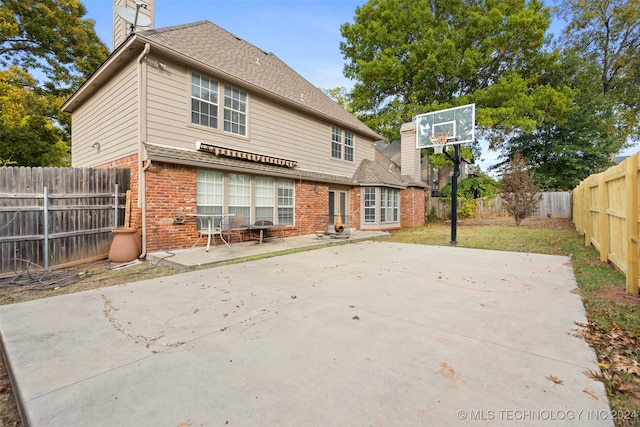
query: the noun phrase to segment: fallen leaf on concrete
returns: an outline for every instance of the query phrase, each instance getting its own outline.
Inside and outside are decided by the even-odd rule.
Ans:
[[[189,421],[191,420],[188,420],[178,425],[177,427],[188,427],[192,425],[193,424]]]
[[[587,388],[586,388],[582,391],[584,392],[591,396],[592,398],[596,400],[600,400],[594,391]]]
[[[442,361],[440,362],[441,368],[439,371],[440,374],[452,380],[456,380],[460,379],[460,374],[456,371],[454,367],[448,364],[447,362]]]
[[[562,385],[563,383],[564,382],[555,376],[551,375],[550,375],[546,377],[545,378],[557,384]]]
[[[603,375],[602,373],[591,370],[586,370],[582,372],[588,377],[595,380],[602,381],[603,381]]]

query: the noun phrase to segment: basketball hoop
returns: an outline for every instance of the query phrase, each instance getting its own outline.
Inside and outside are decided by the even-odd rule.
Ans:
[[[434,154],[442,154],[445,146],[449,139],[449,132],[435,132],[429,135],[432,145],[433,143]]]

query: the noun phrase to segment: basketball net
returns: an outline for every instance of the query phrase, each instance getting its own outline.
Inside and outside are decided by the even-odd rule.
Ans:
[[[444,147],[448,141],[449,137],[449,132],[435,132],[429,135],[432,145],[433,143],[434,154],[442,154]]]

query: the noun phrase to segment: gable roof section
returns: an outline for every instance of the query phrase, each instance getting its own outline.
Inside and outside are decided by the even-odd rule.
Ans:
[[[360,164],[354,175],[354,182],[362,186],[381,186],[401,188],[406,188],[406,185],[398,174],[391,171],[391,170],[384,168],[381,164],[365,158]]]
[[[136,32],[132,34],[128,40],[116,49],[103,65],[115,66],[114,56],[127,54],[130,49],[124,49],[135,44],[149,43],[153,50],[158,49],[178,60],[197,66],[205,70],[210,69],[231,82],[244,86],[247,90],[256,92],[285,103],[291,107],[322,117],[326,120],[376,140],[384,138],[368,127],[292,69],[272,53],[266,52],[208,21],[204,20],[188,24]],[[91,89],[90,80],[101,70],[98,70],[65,104],[65,109],[70,105],[70,101],[82,91]]]

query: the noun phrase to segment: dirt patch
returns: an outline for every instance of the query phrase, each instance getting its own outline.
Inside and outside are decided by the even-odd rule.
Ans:
[[[640,306],[640,296],[629,293],[624,289],[614,288],[608,288],[604,289],[596,290],[596,294],[603,299],[617,303],[632,306]]]
[[[13,393],[12,387],[3,361],[0,358],[0,422],[2,426],[13,427],[21,426],[22,425],[19,413]]]

